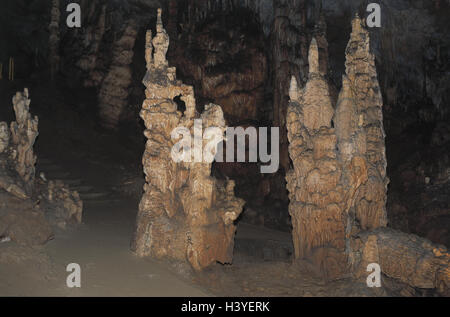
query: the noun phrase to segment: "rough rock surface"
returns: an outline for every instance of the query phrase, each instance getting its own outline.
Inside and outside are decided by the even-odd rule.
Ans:
[[[200,22],[190,24],[184,23],[180,34],[175,30],[171,37],[177,36],[177,41],[171,43],[168,59],[178,70],[183,80],[195,87],[197,96],[200,101],[217,103],[221,105],[228,123],[236,126],[245,122],[261,120],[264,115],[263,111],[265,100],[265,86],[268,76],[267,58],[264,46],[265,42],[262,31],[254,20],[254,16],[246,11],[235,11],[229,13],[223,18],[213,15],[209,16]],[[171,16],[168,22],[182,23]]]
[[[46,217],[50,224],[61,229],[65,229],[70,224],[82,224],[82,219],[83,203],[77,191],[71,191],[62,181],[45,181],[40,178],[37,182],[37,195],[40,201],[40,208],[45,211]]]
[[[174,128],[185,127],[195,138],[194,143],[200,146],[201,152],[215,150],[206,148],[206,142],[198,138],[198,128],[194,120],[201,119],[203,123],[203,129],[210,127],[218,128],[218,136],[222,137],[226,127],[222,111],[219,106],[212,104],[206,106],[202,114],[197,113],[193,88],[176,80],[176,68],[169,68],[165,56],[169,42],[169,38],[162,24],[160,9],[158,12],[157,33],[152,42],[146,42],[148,71],[144,79],[147,98],[144,102],[141,114],[147,129],[144,133],[148,140],[143,160],[144,171],[146,176],[145,192],[141,201],[132,248],[138,256],[149,256],[187,261],[198,271],[216,262],[231,263],[232,259],[235,228],[234,222],[241,212],[244,202],[234,197],[234,181],[219,181],[211,177],[211,162],[184,162],[176,163],[172,158],[171,153],[176,143],[171,137]],[[174,100],[178,95],[185,104],[185,109],[178,110],[177,104]],[[194,150],[194,155],[198,155],[198,150]]]
[[[386,190],[387,184],[383,126],[382,119],[382,99],[378,85],[373,56],[370,52],[368,32],[361,26],[361,21],[358,17],[353,20],[353,30],[346,54],[347,58],[347,70],[335,112],[328,83],[320,69],[319,50],[316,39],[312,40],[309,51],[309,79],[304,89],[299,89],[296,78],[292,77],[289,94],[291,101],[288,110],[287,123],[290,145],[289,150],[294,168],[287,175],[288,189],[290,193],[290,203],[289,210],[292,218],[295,255],[298,259],[307,258],[319,266],[327,278],[335,278],[341,276],[349,269],[347,255],[349,251],[349,239],[352,234],[361,230],[386,226]]]
[[[67,223],[81,223],[82,211],[82,202],[76,192],[71,192],[64,184],[44,181],[35,177],[35,170],[36,156],[32,150],[38,134],[38,118],[31,115],[29,107],[31,102],[27,88],[23,93],[18,92],[13,99],[13,103],[16,121],[12,122],[9,131],[7,123],[0,122],[0,237],[8,238],[17,243],[27,245],[37,245],[46,243],[53,236],[52,225],[57,225],[64,228]]]
[[[46,219],[43,211],[36,207],[33,201],[20,199],[0,190],[0,239],[4,238],[8,238],[12,241],[22,245],[40,245],[44,244],[51,239],[53,235],[53,231],[50,225]]]
[[[412,235],[386,228],[380,228],[373,231],[366,231],[359,234],[351,241],[353,252],[352,256],[353,260],[353,267],[356,277],[367,278],[367,266],[372,263],[376,263],[380,265],[382,272],[389,277],[393,278],[416,288],[425,289],[436,289],[443,295],[450,296],[450,255],[445,247],[431,244],[428,240]]]
[[[385,145],[385,135],[383,123],[383,101],[377,77],[374,57],[370,50],[370,39],[368,31],[362,28],[360,18],[355,18],[353,21],[351,38],[346,51],[346,73],[343,78],[343,85],[339,98],[334,120],[338,142],[340,161],[345,164],[357,160],[364,160],[367,170],[367,182],[364,182],[352,202],[354,206],[350,213],[352,230],[369,230],[387,225],[386,205],[388,180],[386,172],[387,163]],[[346,177],[354,178],[353,171]],[[348,173],[348,169],[344,170]]]
[[[38,117],[33,118],[29,110],[29,106],[31,102],[29,98],[29,94],[26,88],[23,93],[18,92],[14,97],[13,100],[14,111],[16,116],[16,121],[11,123],[10,131],[11,133],[11,144],[10,159],[13,163],[16,171],[25,185],[25,190],[27,195],[31,195],[34,183],[36,157],[33,150],[34,143],[38,135]]]
[[[137,34],[136,27],[130,19],[122,37],[115,42],[113,49],[113,58],[111,67],[102,84],[99,95],[99,108],[103,126],[110,129],[117,128],[122,110],[126,107],[129,93],[128,90],[132,80],[132,72],[130,67],[134,54],[133,50]]]
[[[104,61],[99,58],[100,56],[101,43],[104,37],[106,29],[106,6],[104,3],[99,11],[96,23],[92,22],[87,26],[85,38],[82,42],[85,47],[86,45],[86,51],[75,64],[81,70],[87,74],[85,79],[83,81],[83,85],[87,87],[99,87],[103,79],[106,75],[106,70],[102,71]],[[89,8],[88,12],[93,15],[94,10]],[[95,5],[92,1],[90,5]]]
[[[352,31],[346,52],[346,71],[342,81],[342,88],[334,111],[326,80],[320,70],[319,53],[316,41],[312,41],[309,52],[309,79],[304,89],[299,89],[295,77],[292,77],[290,92],[291,103],[288,110],[288,126],[291,157],[295,168],[287,174],[287,178],[291,201],[290,212],[293,219],[293,235],[296,258],[308,260],[318,267],[326,278],[342,277],[345,273],[353,272],[356,278],[367,278],[367,265],[377,262],[386,276],[414,288],[438,290],[441,294],[448,295],[450,257],[446,248],[434,245],[425,239],[386,228],[387,222],[386,204],[388,179],[386,172],[385,136],[383,124],[383,102],[376,72],[374,56],[370,50],[370,37],[357,16],[352,23]]]

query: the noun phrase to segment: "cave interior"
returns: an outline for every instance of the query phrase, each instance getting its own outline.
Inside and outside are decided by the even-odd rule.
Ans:
[[[29,147],[11,137],[16,160],[0,156],[0,264],[17,272],[21,266],[19,251],[34,261],[48,262],[47,251],[59,266],[70,256],[71,244],[82,265],[106,263],[109,256],[126,266],[133,252],[154,262],[135,265],[138,272],[154,269],[161,277],[159,286],[175,278],[178,292],[163,287],[159,290],[170,295],[200,291],[209,294],[253,296],[393,295],[414,296],[449,294],[450,204],[450,46],[449,27],[450,1],[440,0],[381,0],[382,27],[369,28],[365,24],[367,0],[247,0],[109,0],[74,1],[3,0],[0,12],[0,113],[0,140],[2,129],[17,120],[19,129],[36,131]],[[267,145],[273,151],[279,145],[279,170],[263,175],[260,162],[215,162],[201,166],[174,167],[169,157],[162,158],[167,148],[153,145],[171,135],[157,132],[162,124],[187,119],[195,112],[205,122],[223,116],[227,127],[257,128],[279,127],[279,144]],[[375,76],[357,77],[367,69],[354,71],[360,92],[368,84],[367,100],[355,93],[362,103],[379,102],[381,118],[371,126],[380,126],[381,146],[374,150],[387,161],[381,172],[383,185],[379,194],[371,167],[363,183],[373,181],[374,187],[343,179],[364,178],[352,170],[364,169],[356,162],[342,164],[340,154],[345,136],[343,105],[347,79],[352,82],[352,63],[369,63],[372,56]],[[353,205],[365,191],[366,212],[354,206],[327,217],[350,217],[359,231],[358,244],[350,242],[353,230],[326,220],[303,220],[308,208],[293,206],[294,202],[310,205],[315,198],[295,189],[289,171],[301,173],[307,164],[296,158],[310,155],[293,147],[303,142],[312,144],[311,152],[332,151],[339,157],[323,161],[342,169],[343,199],[355,187]],[[361,270],[354,268],[350,278],[340,250],[347,254],[361,247],[362,263],[371,257],[371,237],[377,238],[376,255],[386,267],[397,261],[400,268],[383,270],[383,288],[370,290],[361,282]],[[420,256],[433,258],[433,277],[423,276],[412,281],[411,272],[422,273],[389,248],[400,250],[414,244],[427,245]],[[356,34],[354,22],[358,14],[370,47],[367,60],[351,56]],[[191,215],[199,212],[210,198],[218,209],[235,210],[231,223]],[[40,228],[39,220],[25,214],[23,229],[12,213],[35,208],[43,210],[50,227]],[[66,6],[75,1],[81,8],[81,27],[68,27]],[[308,119],[318,123],[327,112],[326,102],[333,106],[329,130],[309,129]],[[4,286],[0,273],[0,294],[43,294],[36,290]],[[159,109],[173,105],[180,118],[145,107],[146,102]],[[30,117],[22,125],[17,104],[29,107]],[[134,294],[132,278],[117,293]],[[98,240],[105,239],[100,261],[88,254],[103,246]],[[338,136],[333,148],[328,150],[327,132]],[[314,89],[324,84],[327,91],[314,98]],[[183,238],[192,233],[193,244],[185,247]],[[60,295],[51,286],[56,282],[50,278],[48,293]],[[292,120],[298,102],[304,109]],[[381,217],[372,214],[371,203],[382,213]],[[156,224],[150,234],[141,224]],[[161,294],[154,290],[142,287],[144,294]],[[170,216],[159,216],[160,203]],[[318,164],[323,160],[315,154],[311,164]],[[17,177],[17,189],[8,182]],[[313,188],[305,176],[304,188]],[[40,253],[28,247],[40,244]],[[117,294],[105,288],[101,295]],[[163,237],[149,243],[153,234]],[[91,278],[101,285],[101,275]],[[94,287],[84,294],[98,294]],[[162,52],[168,64],[160,64]],[[25,162],[19,168],[22,149]],[[304,229],[302,221],[315,229]],[[208,198],[207,190],[218,192]],[[35,188],[28,188],[31,176]],[[149,209],[152,221],[145,218]],[[318,64],[315,71],[315,48]],[[167,98],[168,103],[154,101]],[[309,107],[316,112],[308,116]],[[303,97],[297,97],[297,86]],[[297,234],[299,242],[292,241]]]

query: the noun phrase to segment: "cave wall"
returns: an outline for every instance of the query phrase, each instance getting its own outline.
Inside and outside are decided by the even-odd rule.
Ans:
[[[179,39],[171,44],[168,58],[177,68],[180,76],[195,87],[200,101],[205,102],[213,101],[222,105],[227,121],[232,125],[238,125],[243,122],[251,122],[260,121],[264,115],[266,82],[268,75],[267,57],[265,51],[266,41],[260,25],[251,12],[242,10],[234,10],[229,12],[217,14],[211,12],[203,19],[191,24],[187,21],[177,20],[172,16],[168,16],[168,21],[176,25],[182,24],[184,26],[180,30],[173,28],[172,38]],[[181,2],[177,2],[177,11],[184,10]]]
[[[146,30],[155,19],[154,10],[159,4],[173,9],[167,17],[169,34],[174,30],[180,34],[189,25],[197,24],[216,14],[246,9],[253,14],[265,37],[271,40],[271,51],[268,58],[274,76],[281,72],[280,65],[284,60],[299,69],[299,84],[305,84],[307,72],[307,47],[322,14],[326,22],[333,82],[340,87],[340,78],[343,73],[344,49],[348,40],[349,22],[356,11],[364,17],[367,0],[345,1],[322,0],[226,1],[209,0],[201,1],[140,1],[136,0],[120,1],[81,1],[83,28],[69,30],[65,24],[65,7],[71,1],[61,0],[60,5],[60,42],[61,70],[67,80],[100,89],[101,83],[108,73],[116,51],[114,47],[126,31],[130,19],[135,21],[137,30]],[[407,111],[418,120],[435,120],[446,117],[448,113],[446,105],[449,99],[448,86],[448,22],[446,18],[449,8],[449,1],[439,0],[428,1],[420,0],[379,1],[382,8],[382,28],[369,30],[380,76],[380,82],[384,98],[388,106],[387,112],[399,110]],[[18,73],[22,68],[32,70],[36,67],[26,67],[32,64],[47,66],[41,59],[48,60],[52,1],[7,1],[3,4],[1,36],[2,40],[1,60],[6,67],[8,56],[16,56]],[[388,123],[398,128],[409,124],[409,119],[401,123],[388,116]],[[288,88],[283,88],[283,98],[286,98]],[[261,41],[260,37],[250,38],[256,42]],[[281,86],[288,87],[289,78],[286,83],[282,82]],[[12,34],[16,34],[14,41],[9,40]],[[275,108],[280,107],[277,102],[275,97]]]
[[[391,113],[405,112],[409,116],[416,116],[415,120],[434,120],[446,117],[448,110],[444,105],[448,103],[449,98],[448,85],[448,44],[449,38],[447,34],[448,24],[444,17],[450,12],[449,2],[440,0],[428,1],[412,0],[396,0],[392,1],[376,1],[381,5],[382,21],[382,27],[369,29],[371,36],[371,40],[380,76],[380,83],[384,99],[387,105],[388,127],[395,124],[394,130],[411,123],[404,119],[402,124],[393,121]],[[322,12],[325,16],[329,27],[330,58],[334,82],[339,83],[342,72],[342,63],[344,59],[342,48],[345,42],[345,30],[353,14],[357,12],[362,16],[366,15],[365,9],[370,1],[359,0],[355,1],[339,1],[323,0],[322,5]]]

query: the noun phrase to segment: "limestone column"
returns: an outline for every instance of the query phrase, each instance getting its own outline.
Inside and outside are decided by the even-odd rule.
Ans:
[[[193,87],[185,85],[176,79],[176,69],[169,67],[166,58],[169,38],[162,25],[161,10],[158,10],[157,34],[151,40],[151,33],[147,33],[146,56],[148,70],[143,82],[146,87],[146,99],[143,104],[141,115],[147,129],[144,134],[148,139],[143,159],[143,164],[146,181],[137,219],[135,232],[131,248],[139,257],[150,256],[161,259],[166,258],[190,263],[195,270],[201,270],[217,262],[224,263],[232,263],[235,228],[234,222],[242,211],[244,201],[234,197],[234,181],[219,181],[210,176],[212,162],[206,161],[204,156],[209,142],[204,139],[203,131],[213,127],[215,135],[219,140],[213,144],[214,151],[222,138],[226,128],[223,112],[220,106],[212,104],[205,106],[205,111],[201,114],[197,113]],[[179,162],[171,155],[177,151],[181,136],[174,140],[172,136],[175,128],[182,128],[188,139],[188,145],[195,150],[186,152],[184,160]],[[185,112],[178,111],[174,98],[179,96],[186,103]],[[195,159],[199,152],[202,157],[199,161]],[[199,136],[198,127],[199,123],[201,132]]]
[[[287,119],[288,136],[290,144],[289,151],[294,167],[287,175],[288,188],[290,195],[290,210],[293,226],[293,238],[296,258],[309,260],[319,267],[327,278],[337,278],[349,271],[352,260],[351,237],[361,231],[386,226],[386,192],[388,181],[386,174],[386,163],[382,108],[382,102],[373,55],[370,51],[370,42],[369,33],[362,27],[360,18],[356,17],[353,21],[353,30],[346,54],[346,73],[343,78],[343,84],[335,112],[329,86],[320,65],[318,44],[313,38],[309,51],[309,77],[305,87],[300,90],[295,77],[291,78],[290,97]]]

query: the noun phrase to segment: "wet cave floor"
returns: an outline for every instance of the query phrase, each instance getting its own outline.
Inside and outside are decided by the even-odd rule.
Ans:
[[[0,293],[5,296],[184,296],[189,297],[206,296],[377,296],[363,284],[348,280],[327,283],[315,277],[303,265],[291,264],[289,257],[289,234],[243,224],[239,225],[236,243],[235,262],[231,265],[217,265],[201,273],[194,273],[187,264],[136,258],[129,248],[138,204],[137,200],[119,196],[116,192],[106,192],[110,186],[107,175],[118,168],[114,163],[88,160],[73,157],[68,164],[73,168],[62,168],[65,172],[58,176],[58,165],[50,163],[52,159],[46,158],[38,162],[38,169],[49,169],[47,177],[53,175],[70,180],[71,175],[76,175],[85,185],[72,185],[89,188],[93,195],[85,194],[85,201],[83,225],[56,232],[54,240],[41,247],[22,247],[10,242],[0,244],[0,263],[3,268],[0,272]],[[66,266],[71,263],[79,263],[82,271],[82,287],[78,289],[69,289],[66,285]],[[286,250],[278,254],[269,253],[284,246]]]

